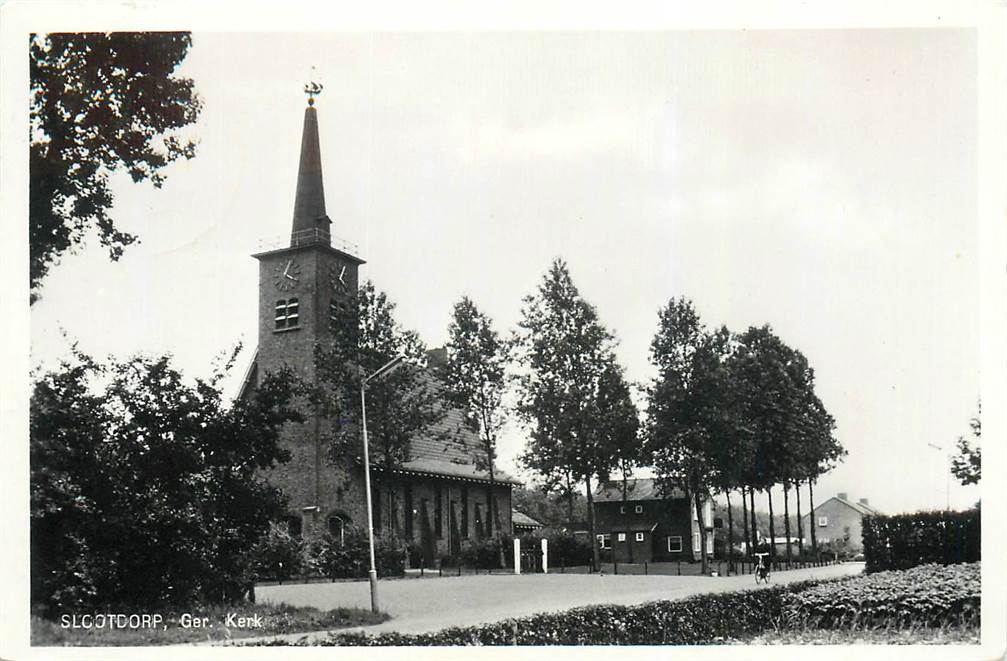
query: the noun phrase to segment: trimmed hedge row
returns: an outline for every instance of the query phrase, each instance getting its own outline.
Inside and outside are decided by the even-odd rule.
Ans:
[[[981,539],[980,510],[973,509],[961,512],[935,511],[888,516],[876,515],[864,517],[862,534],[867,573],[895,569],[908,569],[921,565],[933,563],[945,565],[981,561]]]
[[[784,596],[784,619],[788,626],[810,626],[814,628],[840,628],[848,626],[886,626],[903,627],[911,624],[937,627],[945,625],[978,626],[980,617],[980,563],[951,565],[922,565],[909,570],[880,572],[859,576],[848,580],[820,584]]]
[[[562,612],[541,614],[470,627],[455,627],[432,633],[414,634],[384,633],[372,636],[361,632],[332,634],[327,638],[311,644],[323,646],[449,646],[472,645],[673,645],[714,644],[736,637],[761,632],[782,619],[784,596],[822,583],[813,580],[755,590],[699,595],[677,601],[659,601],[636,605],[601,605],[578,608]],[[268,646],[292,644],[276,639],[254,644]],[[295,645],[309,645],[304,640]]]

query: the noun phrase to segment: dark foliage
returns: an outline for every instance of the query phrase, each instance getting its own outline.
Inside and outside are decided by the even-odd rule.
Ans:
[[[936,511],[886,516],[878,515],[864,517],[862,531],[867,573],[893,569],[907,569],[929,563],[945,565],[961,563],[978,562],[981,558],[981,518],[979,508],[960,512]]]
[[[306,550],[307,557],[305,563],[312,573],[330,578],[362,578],[367,576],[369,565],[369,543],[366,529],[352,527],[347,529],[342,538],[338,539],[327,534],[311,543]],[[403,576],[407,550],[405,543],[400,539],[391,535],[375,535],[375,563],[379,577]]]
[[[790,626],[811,626],[817,628],[875,627],[940,626],[949,625],[978,626],[980,617],[980,563],[954,565],[922,565],[906,571],[887,571],[855,577],[848,580],[822,584],[785,597],[784,616]]]
[[[564,496],[546,492],[538,488],[515,487],[512,492],[512,505],[515,510],[522,512],[542,523],[545,527],[562,528],[574,523],[568,519],[568,502]],[[587,502],[583,493],[577,492],[572,495],[573,515],[574,521],[582,522],[587,520]]]
[[[240,599],[253,578],[248,551],[282,512],[281,494],[258,477],[261,470],[289,458],[278,442],[281,425],[301,418],[289,405],[298,387],[293,375],[282,371],[265,379],[251,395],[228,406],[221,397],[220,382],[235,356],[209,380],[186,384],[167,358],[139,358],[102,365],[78,352],[75,363],[66,362],[35,381],[30,403],[30,428],[32,601],[46,612],[113,605],[145,607],[218,603]]]
[[[951,470],[956,479],[963,485],[979,484],[981,477],[981,405],[980,410],[970,421],[970,426],[972,431],[973,441],[960,436],[956,445],[959,453],[952,457],[952,463]]]
[[[30,279],[32,301],[36,300],[42,279],[61,255],[83,242],[89,231],[96,230],[112,261],[119,259],[125,247],[138,238],[119,229],[108,214],[114,201],[108,178],[115,170],[123,170],[136,182],[149,179],[156,188],[165,180],[161,170],[175,159],[194,157],[196,144],[182,136],[178,130],[196,121],[202,106],[191,79],[172,75],[192,44],[189,32],[135,32],[131,33],[58,33],[30,36],[30,181],[29,204]]]

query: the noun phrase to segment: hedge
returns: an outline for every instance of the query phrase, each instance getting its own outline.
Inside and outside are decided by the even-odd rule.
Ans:
[[[981,561],[981,543],[980,510],[973,509],[961,512],[935,511],[888,516],[882,515],[865,516],[863,520],[863,548],[867,573],[895,569],[908,569],[921,565],[934,563],[944,565]]]
[[[754,590],[698,595],[683,600],[650,602],[638,605],[603,605],[583,607],[561,612],[541,614],[470,627],[455,627],[432,633],[414,634],[384,633],[372,636],[362,632],[336,633],[309,644],[324,646],[449,646],[472,645],[678,645],[715,644],[737,637],[761,632],[782,620],[784,596],[823,582],[814,580]],[[263,646],[290,645],[287,641],[274,639],[255,643]],[[293,645],[309,645],[304,639]]]
[[[827,628],[923,625],[933,627],[952,625],[978,626],[980,617],[980,563],[951,565],[925,565],[902,571],[886,571],[863,575],[846,580],[815,585],[805,590],[784,595],[784,618],[788,626],[810,626],[814,628]]]

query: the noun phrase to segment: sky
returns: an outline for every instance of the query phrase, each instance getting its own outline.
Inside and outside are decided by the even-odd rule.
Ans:
[[[818,483],[815,501],[842,491],[889,512],[974,504],[980,490],[947,480],[947,453],[976,412],[980,391],[976,38],[968,29],[775,31],[400,33],[198,33],[178,74],[193,77],[205,108],[190,133],[200,140],[196,159],[168,166],[161,190],[116,175],[114,219],[143,240],[113,263],[95,240],[53,269],[30,315],[32,365],[51,366],[68,352],[70,338],[93,355],[170,352],[187,375],[206,375],[214,358],[242,341],[247,347],[230,387],[233,393],[256,340],[257,262],[249,255],[289,233],[305,97],[301,87],[312,77],[326,88],[317,101],[327,208],[334,235],[356,244],[367,263],[360,272],[396,301],[399,320],[433,347],[444,343],[453,304],[467,294],[508,334],[520,318],[521,298],[533,292],[554,258],[566,259],[575,283],[619,341],[617,354],[631,380],[644,384],[654,376],[647,357],[659,310],[672,296],[691,298],[705,324],[738,331],[767,323],[815,367],[818,394],[837,421],[836,435],[850,455]],[[503,467],[527,479],[514,463],[524,441],[517,424],[508,427],[500,449]]]

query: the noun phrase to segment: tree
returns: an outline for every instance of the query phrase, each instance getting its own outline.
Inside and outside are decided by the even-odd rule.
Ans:
[[[394,317],[395,305],[369,281],[362,284],[357,293],[344,307],[334,310],[333,342],[316,347],[317,386],[312,397],[312,404],[325,423],[323,438],[330,460],[340,465],[362,464],[360,393],[362,380],[397,356],[403,356],[405,366],[367,384],[367,415],[371,465],[385,475],[388,502],[393,505],[392,472],[409,459],[411,439],[429,432],[444,419],[446,411],[441,392],[442,386],[428,370],[426,348],[416,332],[403,329]]]
[[[725,364],[731,335],[724,328],[711,332],[703,326],[691,302],[683,299],[671,299],[659,313],[658,330],[651,344],[650,360],[658,372],[648,392],[647,444],[659,485],[667,494],[674,485],[683,488],[692,498],[700,531],[702,573],[708,572],[707,533],[702,509],[705,502],[711,499],[713,486],[722,480],[720,458],[726,454],[721,445],[734,438],[735,420],[729,412],[728,371]]]
[[[267,376],[250,396],[226,405],[219,386],[234,357],[208,379],[187,384],[167,356],[100,363],[75,350],[74,357],[35,380],[30,403],[30,429],[32,601],[50,614],[112,604],[147,608],[236,601],[246,591],[254,573],[246,549],[252,547],[284,509],[281,494],[262,480],[261,471],[290,458],[278,443],[282,425],[301,418],[290,405],[299,385],[288,371]]]
[[[638,410],[632,399],[629,385],[625,380],[622,369],[615,361],[610,361],[603,372],[599,383],[598,396],[598,432],[602,437],[602,445],[609,447],[614,459],[614,467],[620,479],[623,503],[627,503],[629,496],[629,480],[635,468],[645,463],[645,453],[641,437]],[[629,544],[629,560],[633,561],[633,545]]]
[[[790,431],[794,413],[794,387],[787,370],[794,354],[767,326],[751,327],[737,338],[737,348],[730,358],[730,368],[741,402],[742,426],[753,434],[754,442],[753,460],[746,479],[751,488],[766,491],[770,516],[770,537],[776,540],[771,487],[782,481],[790,469],[789,458],[793,450]],[[770,551],[775,558],[775,544],[771,542]],[[754,500],[750,506],[754,512]]]
[[[981,412],[981,404],[976,415],[970,421],[970,425],[974,439],[974,443],[962,436],[957,440],[958,455],[952,458],[951,472],[960,482],[963,486],[979,483],[981,478],[981,422],[980,418]]]
[[[195,122],[202,108],[192,80],[173,75],[192,43],[188,32],[135,32],[131,33],[57,33],[30,36],[30,177],[29,206],[30,282],[32,303],[38,298],[43,278],[65,252],[74,250],[95,229],[111,260],[118,260],[124,249],[138,238],[119,229],[109,214],[115,200],[108,181],[113,171],[124,170],[136,183],[148,179],[158,189],[164,181],[163,167],[181,157],[193,158],[196,145],[179,130]]]
[[[443,375],[448,399],[462,410],[471,429],[478,435],[480,442],[476,465],[489,473],[490,482],[488,522],[500,530],[500,520],[494,495],[495,469],[498,433],[506,421],[503,399],[506,386],[506,369],[510,355],[510,347],[492,327],[490,319],[483,314],[467,296],[454,306],[453,317],[448,329],[447,362]]]
[[[529,430],[529,441],[520,459],[527,468],[542,476],[547,487],[552,488],[575,480],[583,482],[588,503],[587,513],[591,539],[595,540],[592,479],[605,479],[617,460],[608,436],[600,431],[602,426],[599,390],[602,376],[614,360],[612,349],[614,340],[598,319],[596,310],[582,298],[573,283],[565,263],[557,258],[541,283],[536,294],[526,297],[518,332],[515,337],[517,356],[524,371],[518,377],[518,414]],[[592,544],[594,567],[599,563],[598,544]]]
[[[542,523],[544,527],[549,528],[562,529],[569,528],[570,524],[576,521],[586,521],[587,517],[586,504],[586,499],[581,493],[574,493],[574,517],[569,517],[568,507],[569,503],[562,493],[557,499],[553,492],[531,486],[530,488],[516,487],[512,490],[512,507],[516,510],[528,515]]]

